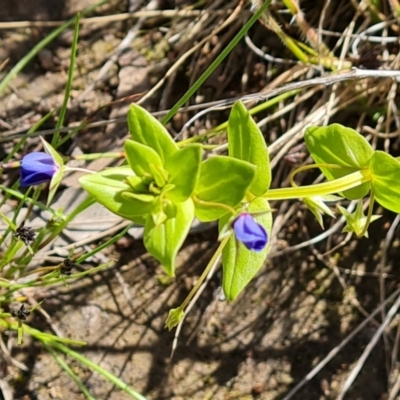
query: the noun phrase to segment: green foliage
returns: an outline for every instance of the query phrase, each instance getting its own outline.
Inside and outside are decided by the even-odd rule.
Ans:
[[[144,243],[147,250],[162,263],[167,273],[173,277],[175,271],[175,259],[178,251],[187,235],[194,216],[194,205],[191,196],[196,186],[201,168],[202,150],[201,145],[190,145],[182,149],[178,148],[165,129],[154,117],[142,108],[136,105],[132,105],[128,114],[128,123],[133,139],[125,142],[124,149],[129,166],[114,168],[94,174],[85,176],[80,179],[81,185],[100,203],[116,214],[145,226]]]
[[[344,216],[346,220],[346,224],[344,228],[343,227],[343,232],[350,232],[354,233],[359,237],[364,236],[368,238],[368,231],[367,231],[369,223],[379,218],[379,216],[372,215],[370,218],[364,215],[363,208],[363,201],[359,200],[356,210],[352,213],[350,213],[344,208],[339,205],[337,206],[340,213]]]
[[[54,148],[41,137],[40,137],[46,153],[50,155],[53,159],[56,164],[59,168],[57,172],[53,176],[50,185],[49,192],[47,200],[47,205],[49,205],[54,197],[55,194],[61,182],[65,172],[64,162],[62,158]]]
[[[305,141],[313,159],[318,164],[329,164],[341,167],[336,169],[323,166],[320,169],[328,180],[336,179],[367,167],[373,154],[373,150],[365,138],[356,131],[338,124],[333,124],[326,127],[310,127],[306,130],[305,137]],[[370,188],[370,184],[366,183],[354,188],[346,191],[342,194],[349,199],[358,199],[364,197],[368,192]]]
[[[172,200],[176,202],[186,201],[192,194],[196,186],[200,171],[200,166],[202,155],[202,146],[194,144],[186,147],[174,153],[166,160],[165,167],[169,174],[169,183],[175,187],[168,193],[168,197]]]
[[[271,171],[270,167],[268,149],[262,134],[257,125],[242,102],[237,102],[233,107],[229,117],[228,126],[228,136],[229,156],[246,161],[256,166],[255,174],[252,182],[249,188],[250,192],[257,196],[264,195],[270,187],[271,179]]]
[[[125,142],[124,149],[129,166],[121,166],[86,175],[80,179],[82,186],[92,197],[83,200],[64,216],[62,208],[54,212],[48,205],[57,191],[65,172],[75,168],[63,165],[63,159],[55,150],[68,140],[85,125],[86,121],[61,137],[61,130],[64,126],[74,80],[75,57],[78,46],[79,16],[58,28],[17,63],[0,83],[0,92],[4,91],[8,84],[32,59],[47,44],[68,27],[75,23],[75,31],[72,48],[67,86],[52,141],[52,146],[44,145],[60,168],[54,175],[50,185],[47,205],[41,203],[43,186],[20,193],[17,186],[4,188],[5,202],[14,196],[19,203],[7,229],[0,239],[0,243],[9,245],[2,260],[3,303],[7,303],[19,290],[40,286],[60,285],[70,280],[71,276],[65,276],[60,266],[41,267],[33,271],[31,278],[26,279],[30,272],[26,269],[33,254],[29,254],[30,244],[20,237],[18,241],[12,235],[17,229],[15,222],[20,209],[29,204],[50,212],[53,217],[46,226],[37,231],[32,247],[34,253],[53,241],[74,217],[96,201],[116,214],[145,226],[144,242],[149,252],[163,263],[168,274],[174,275],[176,255],[187,235],[194,216],[194,192],[198,185],[202,163],[202,145],[190,145],[180,149],[162,125],[146,111],[137,105],[132,105],[128,115],[128,124],[132,139]],[[81,345],[85,343],[56,337],[33,329],[18,320],[14,321],[15,316],[2,312],[0,320],[2,329],[17,332],[19,340],[26,334],[42,342],[59,364],[76,383],[86,398],[94,398],[81,381],[79,376],[65,360],[72,359],[101,374],[116,387],[126,392],[132,398],[145,399],[125,383],[79,353],[69,349],[66,345]],[[210,201],[219,212],[229,213],[229,205],[236,206],[249,197],[248,188],[254,194],[265,192],[269,186],[259,172],[264,160],[258,159],[229,160],[223,168],[215,173],[221,172],[228,176],[232,172],[239,180],[237,188],[235,179],[220,178],[219,190],[226,191],[226,197],[233,195],[233,200],[219,202],[220,196]],[[201,78],[203,82],[235,46],[270,4],[269,0],[247,21],[233,40]],[[82,261],[110,245],[125,234],[131,225],[78,259]],[[14,157],[24,147],[26,140],[36,129],[31,129],[12,151],[2,165],[15,157],[14,163],[18,164],[19,156]],[[178,307],[173,315],[176,323],[183,318],[184,310]],[[101,267],[88,270],[72,276],[79,278],[98,271]],[[82,159],[92,160],[95,154],[82,154]],[[193,94],[201,84],[200,80],[189,90]],[[258,142],[262,149],[266,150],[265,143]],[[84,11],[83,16],[98,5]],[[258,175],[252,184],[255,169]],[[203,186],[201,194],[206,192]]]
[[[253,278],[263,265],[270,250],[270,243],[267,244],[263,250],[259,252],[255,252],[248,249],[241,243],[237,241],[233,234],[222,252],[223,280],[222,284],[224,293],[226,297],[229,301],[233,301],[241,292]],[[249,205],[248,212],[263,212],[255,217],[255,220],[264,227],[269,237],[270,237],[272,229],[272,215],[268,201],[261,197],[257,197]],[[220,230],[224,227],[229,217],[225,215],[219,222],[219,226]]]
[[[370,162],[370,170],[372,177],[372,186],[375,198],[378,203],[389,210],[400,214],[400,179],[399,181],[400,173],[400,162],[392,156],[382,151],[375,151]]]
[[[74,81],[74,70],[79,28],[79,16],[51,33],[6,73],[0,83],[0,93],[4,92],[8,85],[45,45],[75,22],[75,28],[67,86],[52,141],[53,148],[44,142],[46,150],[60,166],[50,183],[47,205],[40,203],[43,197],[42,186],[19,193],[17,186],[7,187],[0,185],[4,195],[4,204],[13,196],[17,206],[12,218],[1,215],[7,227],[0,237],[3,255],[0,265],[2,288],[2,305],[21,297],[21,288],[31,292],[33,287],[60,285],[70,280],[71,276],[63,276],[60,266],[30,269],[29,263],[35,253],[53,241],[74,217],[96,200],[114,213],[144,226],[144,243],[148,251],[161,262],[169,276],[174,276],[176,256],[188,233],[195,215],[204,222],[219,219],[222,240],[219,247],[188,297],[194,295],[221,255],[223,264],[223,289],[228,300],[234,300],[261,268],[269,252],[269,243],[261,252],[249,250],[232,235],[232,222],[239,213],[250,211],[271,236],[272,216],[267,199],[277,200],[302,198],[322,226],[324,213],[334,218],[334,212],[326,206],[325,201],[334,200],[332,193],[342,193],[350,199],[360,199],[356,210],[351,213],[339,206],[339,210],[346,220],[344,231],[366,236],[369,223],[377,218],[372,212],[374,200],[387,209],[399,213],[400,183],[400,162],[382,151],[374,151],[365,139],[355,131],[336,124],[326,127],[312,127],[307,130],[305,139],[312,156],[329,181],[311,186],[270,189],[271,173],[268,149],[261,132],[243,104],[239,102],[234,105],[228,122],[220,126],[227,127],[229,156],[219,156],[203,161],[202,146],[177,144],[160,122],[140,106],[133,104],[128,112],[128,123],[131,139],[126,141],[124,148],[128,165],[109,169],[82,177],[79,181],[93,198],[86,199],[65,215],[62,209],[55,211],[48,207],[56,192],[68,167],[63,165],[63,158],[55,150],[86,124],[88,119],[60,139],[60,134],[65,122]],[[67,346],[85,344],[34,330],[13,315],[1,311],[0,324],[2,330],[18,332],[18,343],[24,334],[42,342],[87,397],[94,398],[65,361],[71,358],[102,375],[132,398],[145,399],[122,381]],[[265,12],[271,0],[260,2],[253,1],[253,14],[240,31],[166,115],[162,121],[167,122],[193,95],[260,17],[265,19]],[[52,217],[48,224],[36,232],[36,239],[31,243],[18,234],[17,219],[28,216],[32,211],[31,205],[51,213]],[[302,60],[334,65],[336,60],[326,60],[304,44],[292,40],[276,25],[274,30],[287,46]],[[181,306],[170,311],[166,326],[170,329],[182,321],[189,299]],[[2,161],[2,168],[12,159],[19,160],[18,152],[25,147],[26,141],[36,129],[32,128]],[[128,231],[131,225],[80,258],[78,263],[114,243]],[[371,192],[371,201],[367,216],[363,212],[364,196]],[[102,269],[105,265],[75,274],[75,278],[81,278]],[[288,92],[274,98],[268,107],[263,102],[265,109],[283,100]],[[384,106],[372,116],[375,120],[379,117],[386,118]],[[297,10],[290,1],[284,0],[285,5],[293,15]],[[194,140],[206,142],[210,136],[209,132]],[[332,58],[329,53],[322,49],[323,55]],[[228,234],[223,238],[222,231],[226,230]]]
[[[340,197],[331,195],[322,196],[308,197],[302,199],[307,206],[309,210],[313,213],[321,227],[324,228],[323,219],[323,215],[325,214],[333,218],[335,218],[333,211],[324,203],[326,202],[333,201],[337,201],[341,199]]]
[[[128,125],[129,131],[133,140],[149,147],[156,151],[161,158],[163,162],[178,149],[178,147],[162,124],[143,108],[135,104],[132,104],[128,112]]]
[[[179,308],[170,309],[169,312],[168,317],[165,323],[165,327],[169,330],[178,325],[179,323],[183,318],[185,314],[182,308],[178,307]]]
[[[187,199],[186,202],[175,203],[176,211],[175,216],[167,219],[162,224],[156,224],[151,216],[147,216],[144,238],[144,243],[147,250],[157,259],[163,264],[165,270],[170,276],[174,276],[175,270],[175,259],[178,251],[182,245],[189,231],[194,215],[194,207],[192,199]]]
[[[215,220],[228,212],[230,208],[236,207],[244,197],[249,186],[254,176],[255,171],[255,167],[247,162],[232,158],[223,156],[216,156],[210,158],[201,164],[200,175],[195,190],[196,199],[195,206],[195,214],[198,219],[205,222]]]
[[[127,182],[127,178],[135,176],[132,170],[127,166],[109,169],[94,174],[83,175],[79,180],[82,187],[98,202],[114,213],[124,218],[137,222],[144,221],[142,216],[152,211],[152,203],[146,202],[124,196],[124,194],[132,192],[132,189]]]
[[[125,152],[128,163],[134,173],[139,176],[155,178],[153,174],[154,170],[159,170],[160,172],[163,168],[163,162],[157,152],[151,148],[138,142],[131,140],[126,140],[124,147]]]

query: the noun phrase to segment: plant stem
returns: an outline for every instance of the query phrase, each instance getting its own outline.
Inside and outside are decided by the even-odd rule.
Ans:
[[[374,202],[374,191],[372,187],[369,200],[368,212],[366,221],[363,229],[359,236],[359,237],[363,237],[367,231],[372,219]]]
[[[70,94],[72,87],[73,77],[75,69],[76,54],[77,52],[79,34],[79,30],[80,14],[78,13],[75,18],[75,26],[72,46],[71,49],[70,63],[69,67],[67,84],[65,90],[63,103],[61,107],[59,117],[55,128],[61,128],[64,123],[67,111],[68,103],[70,98]],[[59,145],[59,138],[60,132],[56,131],[52,139],[51,144],[56,149]]]
[[[125,153],[122,151],[118,152],[111,152],[99,153],[81,154],[69,157],[72,159],[75,160],[87,160],[85,161],[92,160],[96,160],[102,158],[125,158]]]
[[[54,342],[48,344],[62,352],[78,361],[82,364],[87,366],[92,370],[100,374],[111,382],[117,387],[128,394],[133,398],[137,400],[146,400],[146,398],[134,390],[124,382],[116,376],[109,372],[103,368],[98,364],[90,360],[79,353],[74,351],[61,343]]]
[[[235,209],[225,204],[215,202],[205,201],[198,198],[197,196],[193,195],[192,198],[193,202],[198,204],[201,205],[208,207],[212,207],[224,209],[225,210],[233,215],[235,215],[236,214]]]
[[[371,175],[369,170],[361,170],[345,176],[331,181],[318,184],[300,187],[273,189],[268,191],[263,197],[269,200],[278,200],[297,199],[306,197],[321,196],[341,192],[358,186],[371,180]]]
[[[219,246],[212,257],[207,266],[198,280],[195,285],[192,289],[179,308],[183,311],[187,306],[200,287],[203,282],[207,276],[210,270],[214,265],[217,261],[221,254],[225,246],[229,239],[230,239],[231,235],[227,235],[221,242]]]

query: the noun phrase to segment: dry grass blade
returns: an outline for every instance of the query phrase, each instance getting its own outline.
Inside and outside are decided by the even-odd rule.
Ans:
[[[76,101],[78,103],[84,99],[95,87],[98,82],[104,79],[107,75],[109,71],[116,62],[121,54],[130,46],[132,42],[135,38],[139,30],[143,25],[145,18],[141,17],[133,27],[129,30],[127,34],[115,50],[112,55],[103,66],[99,71],[96,77],[92,83],[79,95]],[[151,10],[157,8],[157,2],[151,1],[146,5],[147,9]]]
[[[213,37],[223,30],[233,22],[236,20],[239,14],[242,10],[242,7],[239,5],[225,21],[219,26],[215,29],[207,36],[188,50],[188,51],[181,55],[178,59],[168,70],[165,74],[163,78],[159,80],[155,86],[138,101],[138,105],[143,103],[154,95],[165,83],[184,63],[188,58],[196,52],[206,43]],[[208,18],[213,9],[202,14],[203,17]]]
[[[95,17],[83,18],[80,21],[81,24],[107,24],[111,22],[126,21],[126,20],[144,18],[172,18],[179,17],[190,18],[197,17],[205,13],[201,10],[142,10],[140,11]],[[60,26],[67,21],[17,21],[13,22],[0,22],[0,29],[15,29],[35,27],[55,27]],[[226,14],[226,11],[222,10],[214,10],[213,14],[218,15],[222,15]]]

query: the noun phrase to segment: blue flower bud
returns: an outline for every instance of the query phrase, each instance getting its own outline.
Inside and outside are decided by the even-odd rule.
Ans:
[[[46,153],[42,152],[32,152],[23,157],[21,161],[20,168],[20,176],[21,178],[20,183],[21,187],[26,187],[40,184],[51,180],[54,174],[58,171],[59,167],[51,156]]]
[[[245,245],[247,249],[252,250],[258,252],[263,250],[266,245],[268,241],[268,236],[266,231],[263,226],[257,223],[251,215],[246,213],[240,214],[233,223],[233,229],[237,240],[241,242]]]

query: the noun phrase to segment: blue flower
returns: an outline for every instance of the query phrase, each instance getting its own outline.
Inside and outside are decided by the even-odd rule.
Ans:
[[[245,245],[247,249],[252,250],[258,252],[263,250],[266,245],[268,241],[268,236],[266,231],[264,227],[257,223],[251,215],[246,213],[243,213],[237,217],[233,224],[233,228],[236,238]]]
[[[32,152],[23,157],[21,161],[20,168],[20,176],[21,178],[20,183],[21,187],[26,187],[40,184],[51,180],[54,174],[58,171],[59,167],[51,156],[46,153],[42,152]]]

